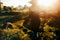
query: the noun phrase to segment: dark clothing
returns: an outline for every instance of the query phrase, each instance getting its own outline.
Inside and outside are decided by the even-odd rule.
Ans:
[[[40,22],[40,18],[38,14],[36,13],[31,12],[29,15],[29,16],[25,21],[23,25],[34,32],[30,33],[29,34],[31,39],[34,40],[38,40],[37,33],[39,30]]]
[[[33,31],[39,31],[40,22],[40,18],[38,14],[36,13],[30,13],[29,16],[25,21],[23,25],[29,29]]]

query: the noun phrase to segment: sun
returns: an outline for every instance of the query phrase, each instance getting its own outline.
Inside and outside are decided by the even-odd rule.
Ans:
[[[58,0],[37,0],[36,3],[37,7],[37,11],[38,9],[40,13],[42,11],[51,13],[56,12],[58,3]]]
[[[37,4],[41,6],[48,7],[52,6],[54,2],[57,2],[54,0],[37,0]]]
[[[46,6],[51,6],[54,1],[52,0],[37,0],[37,4],[40,5],[45,6],[48,7]]]

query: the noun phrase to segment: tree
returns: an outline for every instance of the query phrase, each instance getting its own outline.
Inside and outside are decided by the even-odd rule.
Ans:
[[[4,6],[4,11],[9,12],[13,11],[12,10],[10,7]]]

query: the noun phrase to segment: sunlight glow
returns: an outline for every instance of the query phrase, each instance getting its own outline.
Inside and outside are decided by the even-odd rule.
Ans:
[[[54,2],[54,0],[37,0],[38,5],[44,6],[47,7],[51,6]]]
[[[53,12],[56,12],[57,8],[57,6],[58,0],[37,0],[37,4],[40,9],[41,10],[47,12],[51,12],[49,13]]]

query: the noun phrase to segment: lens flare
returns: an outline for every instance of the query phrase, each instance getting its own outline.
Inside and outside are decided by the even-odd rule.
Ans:
[[[56,0],[37,0],[37,4],[42,6],[47,7],[52,6],[55,1],[56,3]]]
[[[51,12],[49,13],[54,12],[57,10],[57,6],[58,0],[37,0],[37,4],[38,8],[40,8],[41,11]]]

